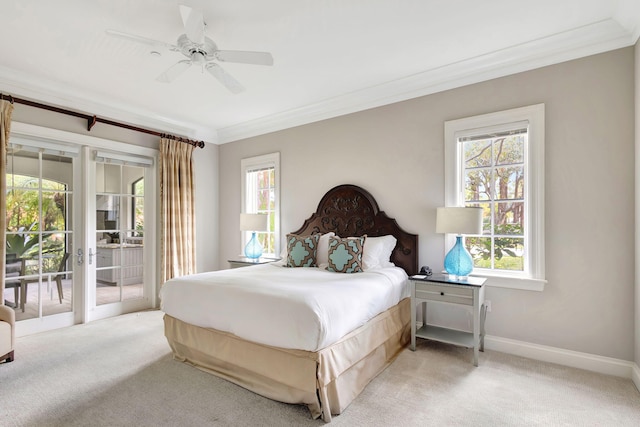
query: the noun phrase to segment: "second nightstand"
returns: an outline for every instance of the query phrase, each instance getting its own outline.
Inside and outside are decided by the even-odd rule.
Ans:
[[[239,258],[228,261],[230,268],[237,268],[249,266],[253,265],[262,264],[278,261],[281,259],[279,258],[268,258],[264,257],[256,259],[252,259],[244,257],[239,257]]]
[[[469,277],[464,280],[451,279],[447,276],[411,276],[410,280],[411,288],[411,349],[415,351],[416,345],[416,337],[458,345],[473,349],[473,357],[474,365],[478,366],[479,351],[484,351],[484,323],[486,315],[486,308],[484,304],[484,288],[485,278]],[[473,318],[473,332],[469,332],[435,326],[427,324],[427,302],[436,302],[468,306],[472,306]],[[422,304],[422,325],[418,330],[416,323],[417,304]]]

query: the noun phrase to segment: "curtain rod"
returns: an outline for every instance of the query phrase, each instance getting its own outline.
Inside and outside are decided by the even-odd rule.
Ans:
[[[97,123],[101,123],[134,131],[161,137],[171,138],[203,149],[205,145],[204,141],[199,141],[164,133],[159,132],[122,123],[98,117],[96,115],[92,115],[81,113],[66,109],[40,103],[7,95],[0,93],[0,98],[13,103],[23,104],[29,106],[55,112],[81,118],[87,120],[87,131],[91,131],[92,127]]]

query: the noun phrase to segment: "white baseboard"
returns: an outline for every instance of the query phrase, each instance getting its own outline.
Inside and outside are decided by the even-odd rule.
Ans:
[[[632,374],[631,378],[637,389],[640,391],[640,368],[637,363],[636,365],[634,362],[633,366],[634,365],[632,369]]]
[[[604,374],[632,379],[636,387],[640,390],[640,368],[636,363],[628,361],[553,347],[529,343],[510,339],[487,335],[485,338],[485,348],[532,359],[583,369]]]

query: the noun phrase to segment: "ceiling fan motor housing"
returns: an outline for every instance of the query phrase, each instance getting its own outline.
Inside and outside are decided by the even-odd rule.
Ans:
[[[194,62],[199,63],[216,59],[215,54],[217,50],[217,46],[210,38],[206,37],[203,44],[196,43],[189,39],[186,34],[182,34],[178,39],[177,44],[181,53],[188,58],[193,60]]]

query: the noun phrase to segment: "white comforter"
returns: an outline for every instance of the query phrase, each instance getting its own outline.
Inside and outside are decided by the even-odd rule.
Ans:
[[[162,286],[160,294],[162,310],[169,315],[191,324],[228,332],[250,341],[283,348],[317,351],[335,342],[343,336],[394,305],[409,294],[407,276],[404,270],[396,267],[384,268],[353,274],[334,273],[316,268],[287,268],[272,263],[248,267],[197,274],[169,280]]]

